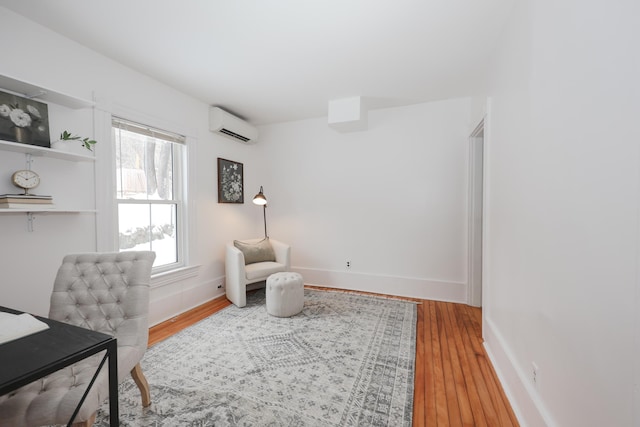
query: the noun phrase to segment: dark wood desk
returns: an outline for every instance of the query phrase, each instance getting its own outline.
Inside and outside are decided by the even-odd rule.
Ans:
[[[49,325],[49,329],[8,342],[0,345],[0,395],[6,394],[47,375],[102,351],[106,351],[106,357],[108,361],[109,387],[110,427],[119,427],[117,363],[117,340],[111,336],[46,318],[34,316]],[[0,306],[0,311],[17,314],[22,312]]]

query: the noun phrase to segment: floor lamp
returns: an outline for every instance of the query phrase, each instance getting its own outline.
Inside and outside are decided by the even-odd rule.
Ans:
[[[253,199],[253,203],[257,205],[262,205],[263,207],[264,226],[265,238],[268,238],[267,229],[266,216],[266,212],[267,200],[263,193],[263,188],[261,185],[259,192]]]

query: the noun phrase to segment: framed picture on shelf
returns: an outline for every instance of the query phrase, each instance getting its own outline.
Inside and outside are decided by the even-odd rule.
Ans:
[[[44,147],[50,148],[50,142],[48,112],[47,104],[20,96],[0,91],[0,139],[13,142]]]
[[[218,203],[244,203],[243,172],[243,164],[241,163],[221,158],[217,158],[218,182]]]

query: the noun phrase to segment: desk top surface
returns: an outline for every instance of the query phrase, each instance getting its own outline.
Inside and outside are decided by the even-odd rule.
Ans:
[[[0,345],[0,395],[7,393],[55,371],[107,348],[110,342],[116,340],[112,336],[39,316],[34,316],[49,325],[49,329],[8,342]],[[0,306],[0,311],[18,314],[22,312]]]

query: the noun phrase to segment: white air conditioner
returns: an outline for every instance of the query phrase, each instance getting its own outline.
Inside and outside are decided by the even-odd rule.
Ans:
[[[257,142],[258,138],[258,129],[249,123],[229,113],[218,107],[210,107],[210,131],[214,132],[243,143],[250,144]]]

